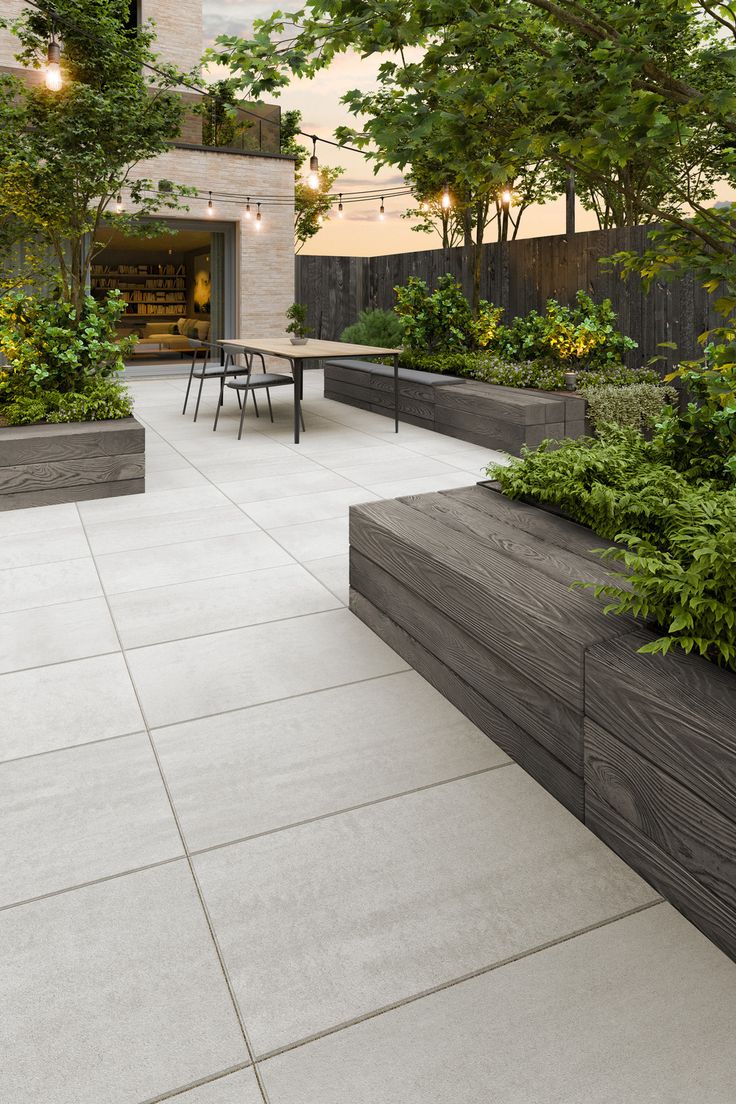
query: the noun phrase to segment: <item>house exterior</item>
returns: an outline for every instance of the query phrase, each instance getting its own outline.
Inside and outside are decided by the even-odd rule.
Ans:
[[[218,147],[204,144],[202,116],[188,112],[179,138],[167,153],[137,165],[130,177],[168,180],[198,188],[201,195],[186,200],[188,211],[164,212],[167,221],[191,230],[221,231],[226,254],[222,336],[278,336],[284,334],[286,310],[294,298],[294,268],[293,211],[294,177],[293,159],[279,153],[280,109],[274,105],[248,104],[243,116],[253,124],[236,146]],[[202,0],[139,0],[131,15],[138,22],[153,21],[157,29],[157,51],[163,60],[188,70],[198,63],[204,50]],[[13,56],[18,44],[9,33],[0,29],[0,71],[19,72]],[[11,18],[24,8],[23,0],[3,0],[3,14]],[[181,93],[188,106],[194,106],[202,97],[184,88]],[[262,217],[257,231],[254,215],[260,201]],[[214,216],[208,210],[209,192],[213,191]],[[251,218],[246,211],[246,197],[251,197]],[[218,192],[239,198],[218,197]]]

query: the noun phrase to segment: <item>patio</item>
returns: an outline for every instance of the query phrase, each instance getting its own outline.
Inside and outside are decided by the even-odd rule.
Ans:
[[[0,696],[4,717],[0,746],[0,928],[2,993],[0,1099],[11,1104],[365,1104],[693,1104],[733,1104],[736,973],[728,960],[348,611],[347,517],[350,504],[474,483],[489,451],[405,424],[396,438],[391,420],[322,399],[322,373],[305,374],[305,434],[294,446],[290,402],[275,396],[276,424],[249,414],[240,444],[233,396],[213,435],[214,385],[196,424],[180,415],[185,379],[135,381],[136,415],[147,427],[147,493],[0,515]]]

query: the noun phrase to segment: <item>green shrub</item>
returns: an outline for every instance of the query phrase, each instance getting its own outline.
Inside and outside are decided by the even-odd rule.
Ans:
[[[588,415],[595,430],[607,425],[643,430],[650,429],[661,416],[667,403],[675,404],[678,400],[677,390],[652,382],[641,382],[622,385],[611,383],[592,383],[585,381],[579,389],[588,402]]]
[[[116,339],[116,325],[124,310],[124,301],[118,291],[112,291],[104,302],[87,297],[80,317],[71,305],[56,298],[41,298],[18,291],[12,291],[0,296],[0,352],[8,363],[0,371],[0,404],[9,404],[18,398],[31,397],[47,390],[83,393],[90,380],[112,376],[124,368],[124,358],[134,346],[135,339]]]
[[[692,399],[683,411],[667,408],[657,427],[657,439],[663,458],[674,467],[696,478],[717,480],[727,485],[736,483],[736,365],[729,360],[711,366],[690,364],[682,366],[667,379],[679,378],[683,381]]]
[[[72,392],[44,391],[32,396],[20,396],[13,402],[0,408],[0,412],[9,425],[24,425],[42,422],[57,423],[118,419],[131,416],[133,409],[132,398],[124,385],[113,379],[99,378],[90,380],[84,392]]]
[[[471,309],[460,285],[451,274],[447,274],[439,279],[436,290],[430,293],[425,281],[416,277],[409,277],[406,287],[394,287],[397,300],[395,312],[402,319],[404,332],[404,344],[407,349],[425,352],[449,352],[465,350],[471,347],[473,340],[473,318]]]
[[[544,315],[532,310],[527,316],[514,318],[510,324],[499,327],[493,343],[493,348],[507,360],[517,361],[542,359],[554,366],[564,366],[566,370],[598,370],[620,364],[626,352],[637,347],[636,342],[620,333],[616,328],[617,317],[608,298],[598,305],[586,293],[579,291],[576,296],[576,306],[571,308],[562,306],[554,299],[548,299]]]
[[[607,428],[600,439],[569,439],[553,446],[549,441],[506,468],[492,466],[488,472],[510,498],[529,497],[557,507],[604,538],[617,541],[625,547],[610,549],[604,554],[623,563],[628,570],[610,584],[595,587],[596,593],[612,599],[605,611],[630,614],[656,624],[663,636],[643,650],[667,652],[675,645],[687,652],[694,651],[736,670],[736,502],[736,491],[719,489],[710,481],[694,482],[662,460],[658,441],[648,442],[635,430]]]
[[[362,345],[369,345],[387,348],[395,348],[400,347],[403,341],[403,328],[400,320],[393,311],[376,309],[361,311],[357,321],[343,331],[340,340],[344,342]]]

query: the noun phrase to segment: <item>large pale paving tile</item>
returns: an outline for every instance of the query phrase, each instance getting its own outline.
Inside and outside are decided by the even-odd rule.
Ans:
[[[0,1052],[9,1057],[0,1064],[0,1100],[21,1104],[138,1104],[247,1061],[247,1053],[188,866],[183,860],[0,912],[0,988],[3,994],[3,1014],[0,1018]]]
[[[459,487],[472,486],[476,481],[470,473],[453,471],[441,474],[417,478],[400,479],[386,483],[379,483],[371,485],[371,490],[376,494],[384,498],[394,498],[408,495],[429,493]]]
[[[509,762],[507,757],[417,674],[408,672],[312,694],[299,699],[276,702],[156,731],[155,742],[189,847],[196,849],[274,829],[394,794]]]
[[[507,767],[199,855],[194,861],[235,991],[242,1003],[256,1054],[264,1053],[568,935],[656,899],[656,893],[517,766]]]
[[[334,470],[377,463],[396,462],[405,461],[412,458],[412,454],[405,448],[396,445],[378,443],[370,438],[366,438],[365,444],[361,447],[349,449],[334,450],[323,453],[315,454],[314,461]]]
[[[109,595],[172,584],[233,574],[292,562],[290,555],[266,533],[256,531],[139,549],[99,556],[96,560],[103,584]]]
[[[263,1099],[254,1072],[249,1068],[218,1079],[173,1097],[174,1104],[263,1104]]]
[[[407,454],[406,459],[356,465],[338,469],[340,475],[364,486],[392,481],[456,473],[457,469],[446,464],[424,457],[419,457]]]
[[[35,507],[4,512],[0,513],[0,539],[24,533],[38,533],[54,529],[65,528],[80,524],[79,515],[74,503],[68,503],[41,507]]]
[[[183,848],[150,743],[146,734],[136,735],[90,744],[0,765],[0,788],[5,796],[0,806],[0,834],[4,842],[0,854],[0,907],[182,855]]]
[[[20,567],[0,572],[0,612],[9,612],[60,603],[77,601],[101,595],[102,591],[95,565],[91,557],[57,563]]]
[[[313,471],[298,471],[291,474],[250,477],[233,482],[224,482],[219,486],[234,502],[245,504],[259,501],[293,497],[300,494],[306,494],[343,489],[354,489],[354,484],[333,472],[318,468]]]
[[[91,524],[125,518],[150,517],[158,517],[162,515],[212,507],[224,507],[228,501],[214,486],[208,485],[202,486],[170,490],[153,491],[144,493],[78,503],[80,513],[85,524]]]
[[[277,454],[269,453],[262,457],[259,453],[233,456],[226,460],[210,457],[206,459],[195,457],[193,461],[202,473],[219,486],[229,492],[233,490],[232,485],[256,479],[271,479],[278,478],[282,482],[288,482],[293,476],[320,472],[320,467],[307,458],[291,452],[280,445],[271,443],[270,447],[278,450]],[[235,497],[231,492],[230,497]]]
[[[138,649],[127,653],[131,669],[150,725],[160,726],[403,670],[407,665],[348,611],[340,610]]]
[[[337,607],[340,602],[303,568],[296,564],[110,596],[110,604],[124,647],[130,648],[314,613]]]
[[[43,564],[81,558],[89,555],[89,548],[81,525],[30,533],[20,533],[0,538],[0,571],[16,567],[27,567],[37,564]]]
[[[96,556],[142,548],[159,546],[254,531],[258,526],[234,505],[228,504],[222,507],[168,514],[158,517],[127,519],[87,525],[87,536],[93,552]]]
[[[267,529],[331,519],[346,516],[350,505],[375,500],[377,496],[359,486],[342,490],[321,492],[265,501],[243,504],[243,510],[260,526]]]
[[[0,734],[0,761],[29,755],[138,731],[145,728],[122,654],[112,654],[7,674],[0,676],[0,698],[2,702],[3,724]]]
[[[304,567],[313,575],[345,605],[349,604],[349,553],[305,562]]]
[[[270,531],[273,537],[292,555],[301,562],[344,554],[349,551],[349,524],[347,510],[343,516],[325,520],[280,527]]]
[[[67,661],[119,650],[119,643],[105,600],[100,597],[77,602],[39,607],[0,615],[0,673]]]
[[[146,488],[148,492],[185,488],[208,484],[205,476],[191,465],[165,470],[146,470]]]
[[[668,905],[662,904],[412,1003],[265,1062],[260,1070],[272,1104],[375,1104],[379,1101],[406,1104],[613,1104],[730,1104],[734,1099],[733,1025],[736,1014],[736,967]]]

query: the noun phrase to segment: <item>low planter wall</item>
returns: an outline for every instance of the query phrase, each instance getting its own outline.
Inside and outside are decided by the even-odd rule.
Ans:
[[[143,492],[145,488],[145,430],[134,417],[117,420],[0,428],[0,511]]]
[[[519,455],[523,447],[536,447],[546,438],[580,437],[586,433],[586,402],[581,396],[560,392],[548,392],[505,387],[439,374],[400,369],[400,419],[466,441]],[[391,417],[394,413],[393,368],[347,358],[326,361],[324,367],[324,397]]]
[[[608,544],[583,527],[530,505],[509,500],[485,487],[467,488],[351,507],[351,608],[418,671],[723,949],[736,958],[736,678],[697,657],[638,655],[636,649],[653,636],[629,619],[606,617],[591,591],[569,590],[572,580],[604,581],[607,568],[591,550]]]

